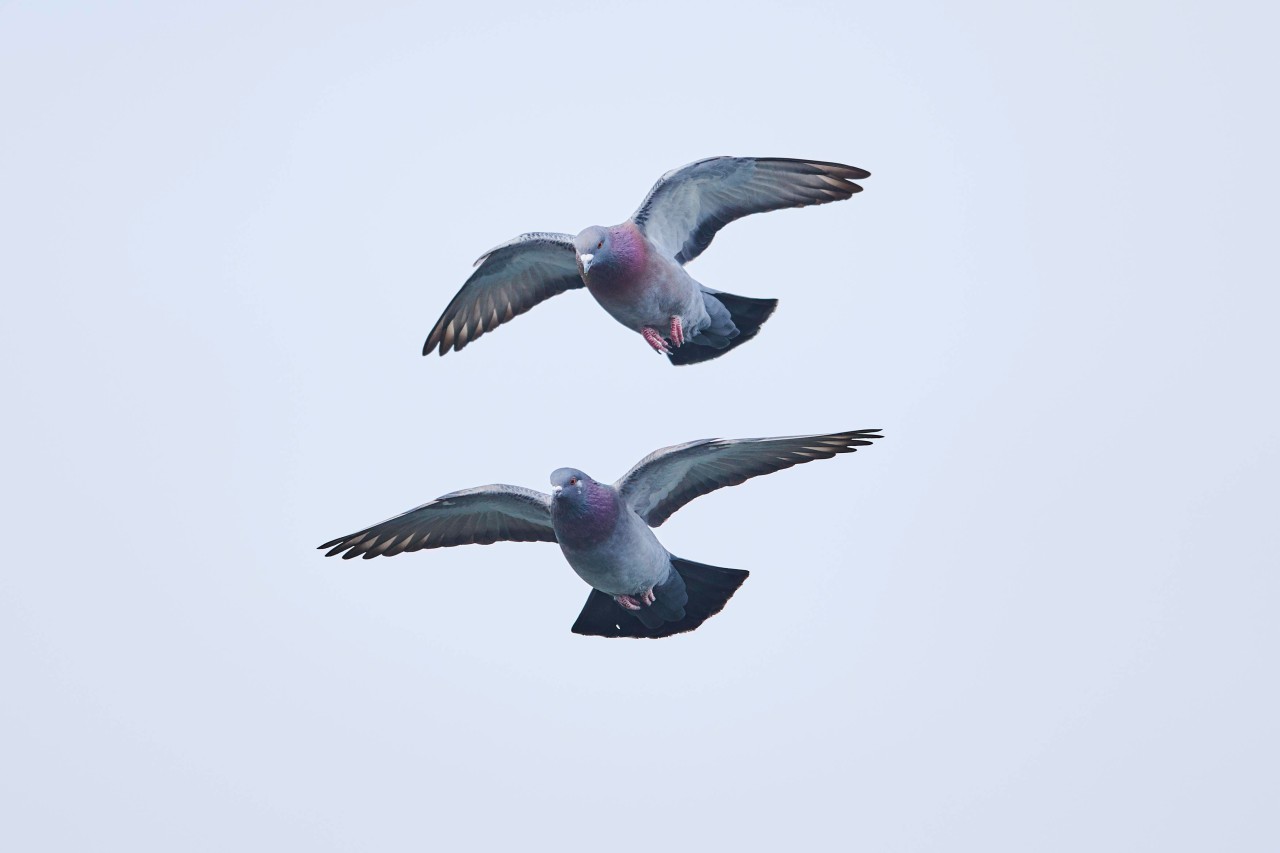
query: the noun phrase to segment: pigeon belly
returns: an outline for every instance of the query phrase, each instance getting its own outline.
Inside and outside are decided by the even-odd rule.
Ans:
[[[556,523],[557,536],[564,556],[576,573],[593,588],[610,595],[637,595],[664,581],[670,572],[670,556],[644,521],[627,508],[619,517],[612,531],[605,537],[596,541],[578,540],[571,524]]]
[[[621,276],[611,279],[603,277],[587,283],[587,289],[601,306],[621,324],[637,332],[646,327],[666,331],[673,316],[681,317],[686,337],[693,337],[711,322],[698,284],[679,264],[655,254],[649,256],[642,270],[633,276]]]

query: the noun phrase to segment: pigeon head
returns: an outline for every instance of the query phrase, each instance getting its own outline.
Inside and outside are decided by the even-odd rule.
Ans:
[[[611,285],[629,281],[643,269],[646,255],[645,238],[633,223],[627,222],[611,227],[592,226],[579,233],[573,241],[577,257],[578,268],[584,280],[593,285]]]
[[[560,468],[551,474],[553,500],[551,510],[558,538],[562,545],[583,546],[602,541],[614,530],[620,511],[620,504],[615,492],[608,486],[599,483],[578,469]]]
[[[580,232],[574,239],[574,247],[576,252],[579,271],[585,279],[592,268],[607,267],[611,263],[612,241],[609,230],[600,226],[591,226]]]
[[[585,503],[587,498],[587,491],[589,484],[594,484],[593,480],[580,470],[569,468],[560,468],[553,472],[550,478],[554,500],[558,503],[573,505],[580,505]]]

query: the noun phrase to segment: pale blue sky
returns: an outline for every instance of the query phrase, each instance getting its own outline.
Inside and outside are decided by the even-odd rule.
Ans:
[[[1261,4],[455,4],[76,4],[0,2],[0,352],[6,552],[0,588],[0,845],[9,850],[856,849],[884,851],[1277,850],[1278,458],[1274,10]],[[729,607],[695,634],[660,642],[599,641],[568,633],[588,590],[549,544],[469,547],[357,563],[322,559],[314,545],[454,489],[497,481],[543,488],[560,465],[612,480],[651,449],[685,440],[867,428],[887,431],[878,446],[700,498],[659,531],[673,553],[753,572]],[[711,287],[782,301],[757,341],[710,365],[673,370],[580,293],[559,297],[447,359],[419,357],[423,338],[482,250],[528,229],[574,230],[627,217],[662,171],[714,153],[841,160],[873,171],[863,194],[844,204],[758,216],[729,226],[690,271]]]

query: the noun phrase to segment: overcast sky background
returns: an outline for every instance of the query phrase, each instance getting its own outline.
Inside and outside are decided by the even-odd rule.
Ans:
[[[1277,850],[1279,787],[1277,389],[1275,14],[1263,4],[771,4],[45,3],[0,3],[0,310],[5,556],[0,585],[0,845],[8,850],[853,849],[896,851]],[[502,481],[546,489],[549,471],[568,464],[610,481],[652,449],[698,437],[775,435],[883,427],[879,445],[700,498],[658,531],[674,554],[752,571],[730,606],[696,633],[660,642],[605,641],[568,632],[588,592],[551,544],[501,544],[352,562],[323,559],[314,546],[457,488]],[[756,341],[709,365],[674,370],[579,292],[556,298],[447,359],[418,355],[427,332],[482,250],[526,230],[569,230],[625,219],[664,170],[713,154],[804,157],[853,163],[874,173],[851,202],[753,217],[728,227],[690,270],[708,286],[782,301]]]

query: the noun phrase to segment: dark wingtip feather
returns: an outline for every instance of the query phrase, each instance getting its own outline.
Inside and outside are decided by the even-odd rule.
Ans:
[[[842,433],[835,434],[830,437],[843,442],[846,446],[837,452],[855,452],[860,447],[871,446],[874,441],[884,437],[879,429],[868,429],[864,430],[852,430]]]
[[[859,180],[869,178],[872,174],[864,169],[846,164],[829,161],[823,161],[795,158],[766,157],[768,158],[755,158],[757,163],[785,163],[800,166],[812,167],[816,170],[833,176],[851,180]]]
[[[350,534],[333,539],[317,547],[317,550],[322,550],[332,548],[336,551],[341,547],[345,547],[344,543],[348,542],[351,538],[358,534]]]
[[[820,167],[822,171],[835,177],[850,180],[859,180],[869,178],[871,173],[864,169],[845,164],[828,161],[803,160],[798,162],[813,166]]]
[[[437,323],[426,340],[423,347],[422,355],[426,356],[439,346],[440,350],[439,354],[444,355],[446,348],[441,345],[444,329],[443,317]]]

